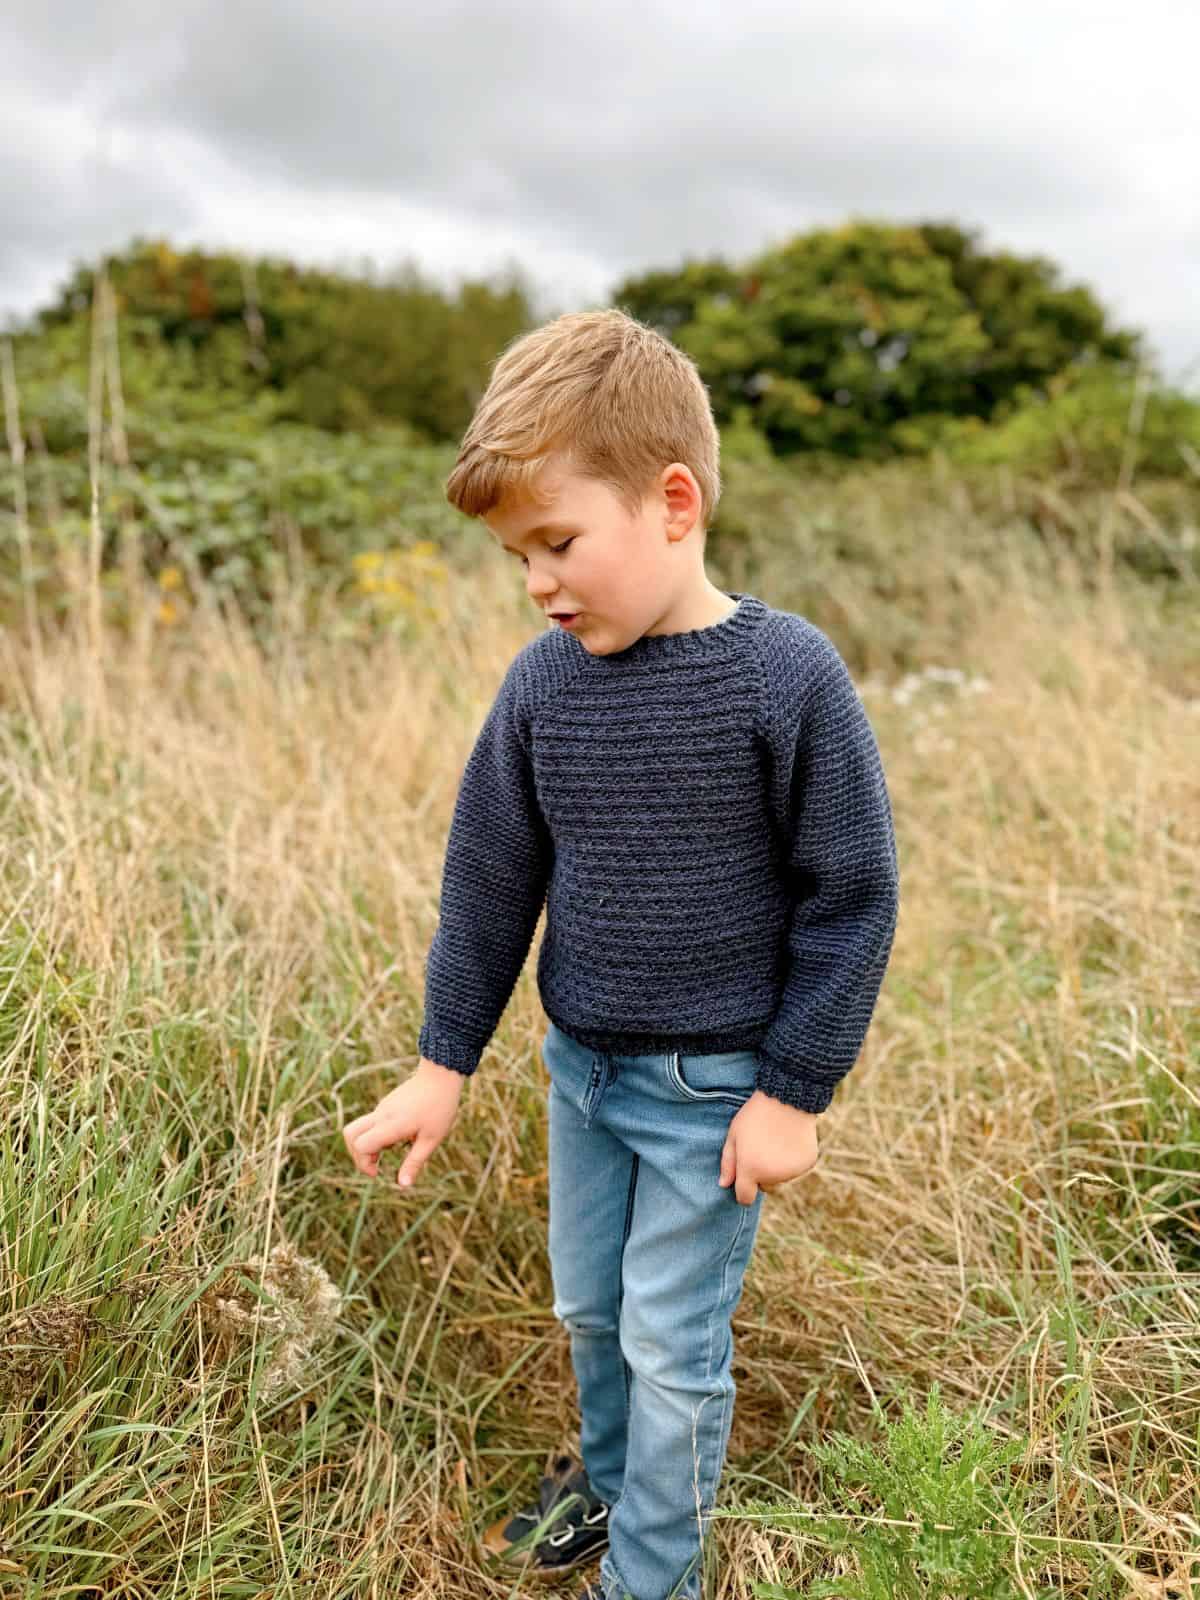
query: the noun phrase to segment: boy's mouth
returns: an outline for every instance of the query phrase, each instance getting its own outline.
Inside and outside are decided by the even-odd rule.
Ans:
[[[580,615],[578,612],[557,612],[550,614],[552,619],[558,622],[565,627],[573,625]]]

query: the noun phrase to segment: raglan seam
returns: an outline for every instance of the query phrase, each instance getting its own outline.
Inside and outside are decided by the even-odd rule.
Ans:
[[[517,681],[518,734],[527,756],[532,760],[532,738],[535,719],[541,716],[554,703],[583,675],[589,664],[587,658],[574,662],[574,670],[563,674],[559,681],[544,689],[541,681],[532,670],[531,663],[538,652],[561,648],[553,633],[548,630],[523,646],[515,659],[520,665]]]
[[[797,644],[803,644],[806,639],[813,641],[814,666],[807,674],[795,728],[797,737],[811,710],[812,704],[819,694],[825,671],[831,666],[830,652],[837,653],[836,644],[815,623],[794,613],[777,613],[780,619],[772,635],[770,624],[762,629],[756,645],[757,662],[762,690],[757,731],[771,744],[775,736],[778,717],[772,702],[772,675],[768,668],[765,653],[769,644],[785,634],[793,634]]]

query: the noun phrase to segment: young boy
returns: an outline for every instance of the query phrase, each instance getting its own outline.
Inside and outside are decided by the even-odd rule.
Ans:
[[[706,577],[703,541],[720,493],[718,436],[699,371],[670,341],[616,309],[563,315],[516,341],[498,359],[446,485],[449,500],[484,525],[522,567],[529,599],[552,623],[512,660],[463,772],[446,850],[438,926],[430,948],[416,1072],[343,1132],[358,1170],[375,1176],[381,1148],[412,1140],[397,1181],[410,1185],[452,1124],[465,1078],[474,1072],[508,1002],[546,905],[536,978],[549,1025],[541,1049],[548,1075],[549,1247],[555,1314],[567,1327],[579,1395],[581,1463],[558,1456],[534,1503],[487,1530],[486,1545],[505,1551],[554,1511],[561,1521],[524,1548],[531,1572],[549,1577],[603,1552],[592,1600],[699,1600],[702,1559],[733,1417],[731,1320],[758,1227],[762,1195],[811,1170],[818,1157],[816,1121],[860,1053],[889,958],[898,913],[898,866],[889,797],[872,729],[838,649],[816,625],[746,593],[725,594]]]

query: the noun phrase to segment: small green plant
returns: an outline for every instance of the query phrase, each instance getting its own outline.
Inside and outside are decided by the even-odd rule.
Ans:
[[[1025,1440],[999,1440],[973,1412],[961,1418],[947,1409],[934,1382],[923,1413],[905,1396],[901,1418],[890,1423],[878,1444],[839,1434],[810,1448],[823,1469],[826,1515],[813,1516],[771,1507],[765,1524],[803,1530],[835,1554],[852,1553],[858,1572],[808,1583],[802,1591],[773,1584],[752,1584],[755,1600],[815,1600],[821,1596],[849,1600],[1025,1600],[1035,1591],[1016,1577],[1013,1534],[1026,1526],[1026,1488],[1011,1478],[1007,1470],[1026,1450]]]

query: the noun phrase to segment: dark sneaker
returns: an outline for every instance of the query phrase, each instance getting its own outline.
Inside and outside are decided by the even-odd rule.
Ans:
[[[554,1459],[551,1471],[541,1479],[536,1503],[502,1518],[486,1530],[481,1541],[490,1552],[522,1565],[530,1577],[553,1578],[599,1555],[607,1547],[609,1505],[591,1492],[585,1469],[566,1454]]]

